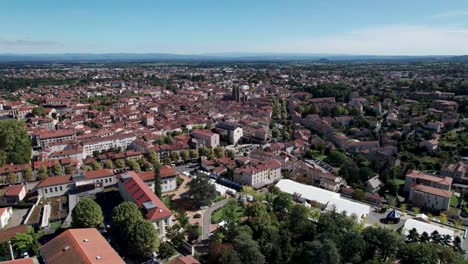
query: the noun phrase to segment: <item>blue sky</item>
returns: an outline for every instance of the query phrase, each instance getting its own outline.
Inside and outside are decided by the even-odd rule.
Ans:
[[[237,52],[318,53],[395,55],[468,54],[468,0],[394,0],[390,1],[358,0],[236,0],[229,1],[213,0],[92,0],[55,0],[0,0],[0,53],[54,53],[77,52],[106,53],[122,52],[139,53],[153,52],[187,54]]]

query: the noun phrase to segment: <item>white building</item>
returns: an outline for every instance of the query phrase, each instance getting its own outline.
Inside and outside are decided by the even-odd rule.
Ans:
[[[0,208],[0,227],[1,229],[5,228],[9,221],[13,213],[12,208],[13,207],[3,207],[5,208]]]
[[[173,167],[165,165],[160,168],[161,187],[162,191],[163,192],[167,192],[175,190],[177,187],[177,177],[178,173],[177,172]],[[142,172],[138,173],[138,175],[150,188],[154,193],[154,187],[155,183],[154,176],[155,176],[154,171],[145,171],[147,172]]]
[[[83,140],[82,145],[83,143],[83,148],[85,157],[87,156],[91,156],[95,150],[100,152],[112,148],[116,149],[117,148],[126,149],[137,137],[133,134],[119,134],[105,137],[95,138]]]
[[[146,219],[152,222],[159,233],[160,239],[164,240],[167,229],[173,225],[173,216],[171,212],[165,205],[144,182],[134,171],[129,171],[120,175],[119,176],[118,185],[120,194],[125,201],[131,201],[137,204],[142,211]]]
[[[371,210],[369,205],[364,204],[360,203],[349,200],[343,198],[337,193],[319,188],[309,185],[302,184],[288,179],[284,179],[279,181],[276,185],[281,191],[288,193],[292,195],[298,195],[305,199],[309,202],[314,201],[322,205],[326,205],[326,210],[335,210],[338,212],[345,212],[347,216],[355,216],[357,221],[359,222],[369,214]]]

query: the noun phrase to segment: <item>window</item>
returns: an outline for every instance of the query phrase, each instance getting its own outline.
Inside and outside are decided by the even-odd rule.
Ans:
[[[63,191],[63,186],[58,187],[60,188],[60,191]]]
[[[48,193],[47,189],[45,187],[44,192],[44,193]]]
[[[52,192],[53,192],[53,188],[49,188],[49,191]]]
[[[58,187],[55,187],[55,192],[59,191],[58,190]]]

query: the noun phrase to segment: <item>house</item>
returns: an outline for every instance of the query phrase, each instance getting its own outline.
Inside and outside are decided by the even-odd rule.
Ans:
[[[191,134],[191,136],[195,139],[198,144],[197,145],[205,146],[206,147],[215,148],[219,146],[219,141],[220,139],[219,134],[214,133],[209,130],[194,130]]]
[[[275,181],[281,179],[281,163],[275,160],[268,160],[264,162],[253,165],[248,165],[244,167],[239,168],[234,171],[234,181],[241,183],[241,184],[251,186],[257,189],[273,183]]]
[[[20,233],[25,234],[29,232],[28,227],[27,225],[18,225],[20,226],[13,227],[0,231],[0,243],[2,243],[11,240],[16,234]]]
[[[36,187],[39,197],[47,198],[51,198],[61,196],[67,194],[70,190],[74,190],[75,186],[72,175],[64,175],[62,176],[50,177],[40,182]]]
[[[94,228],[84,228],[80,229],[68,229],[48,242],[39,249],[45,264],[83,263],[102,263],[123,264],[125,263],[115,250],[111,247],[104,237],[100,234],[98,230]]]
[[[161,187],[162,191],[162,192],[166,192],[175,190],[177,187],[177,181],[176,179],[178,174],[176,170],[172,167],[167,165],[165,165],[160,168]],[[155,185],[154,176],[155,176],[154,171],[145,171],[147,172],[142,172],[138,173],[138,175],[150,188],[154,193],[154,183]]]
[[[374,193],[378,191],[382,185],[382,183],[379,178],[379,176],[375,176],[365,182],[366,186],[366,191]]]
[[[468,183],[468,173],[467,175],[468,167],[468,163],[466,160],[462,160],[457,163],[450,164],[446,166],[442,169],[440,174],[444,176],[452,177],[454,181],[461,183]]]
[[[224,122],[220,122],[215,125],[216,130],[223,139],[228,141],[231,144],[237,144],[240,139],[242,138],[243,134],[243,129],[239,125],[232,123]]]
[[[411,188],[409,198],[413,206],[416,206],[427,210],[439,212],[448,210],[450,204],[450,200],[452,195],[452,192],[448,190],[436,188],[420,184],[414,184]]]
[[[14,204],[19,202],[23,200],[27,193],[25,185],[19,184],[20,185],[15,185],[8,187],[6,192],[4,196],[7,203]]]
[[[0,227],[1,229],[5,228],[9,221],[13,213],[12,207],[2,207],[4,208],[0,208]]]
[[[190,255],[186,256],[179,256],[168,262],[168,264],[200,264],[200,262]]]
[[[450,190],[453,179],[450,177],[440,177],[426,174],[416,170],[411,170],[407,172],[404,188],[405,192],[409,192],[409,201],[415,206],[429,210],[438,212],[448,210],[452,193]]]
[[[142,211],[146,219],[152,222],[159,234],[160,239],[164,240],[167,229],[173,225],[173,216],[171,212],[165,205],[154,193],[144,181],[133,171],[128,171],[118,176],[118,185],[120,194],[125,201],[131,201],[137,204]]]
[[[417,170],[409,170],[406,175],[405,180],[404,192],[409,192],[411,187],[415,184],[420,184],[436,188],[450,191],[451,186],[453,179],[450,177],[440,177],[433,175],[423,173]]]

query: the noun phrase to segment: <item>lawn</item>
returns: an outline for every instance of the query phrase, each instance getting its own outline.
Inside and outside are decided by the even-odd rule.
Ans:
[[[228,207],[221,207],[221,208],[213,212],[211,221],[213,224],[217,224],[217,223],[221,222],[221,218],[223,217],[224,213],[224,209]],[[243,207],[239,206],[238,205],[236,213],[241,216],[245,214],[244,213],[245,209]]]
[[[312,156],[316,159],[324,161],[327,157],[327,155],[323,154],[319,151],[316,150],[312,150]]]

